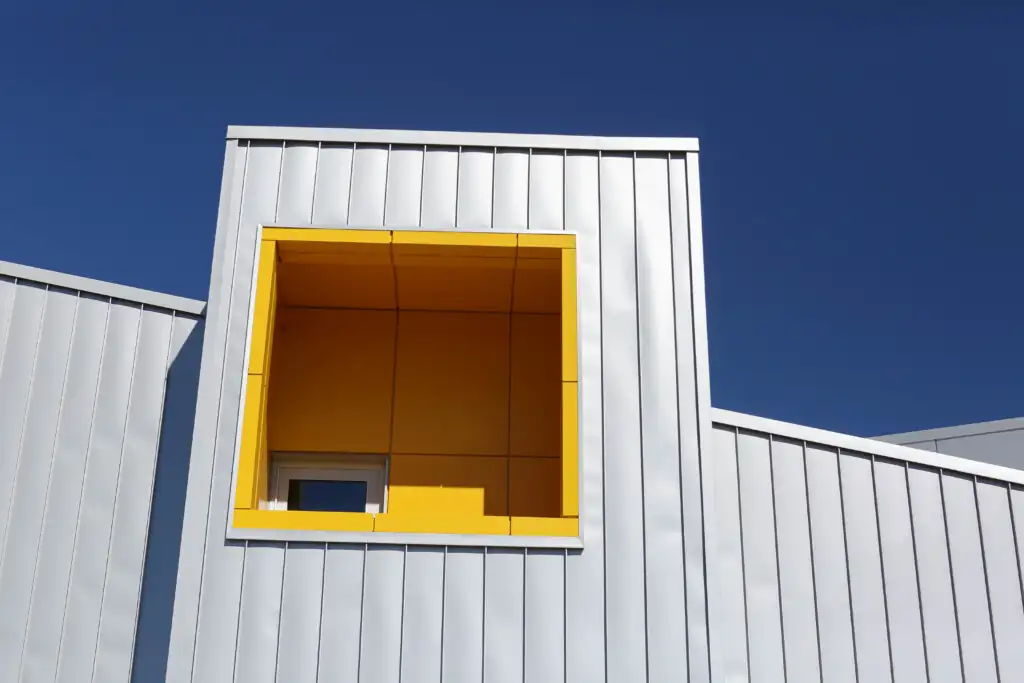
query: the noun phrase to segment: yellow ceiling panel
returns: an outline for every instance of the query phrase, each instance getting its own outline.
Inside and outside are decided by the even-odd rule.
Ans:
[[[395,309],[396,305],[393,269],[388,265],[346,265],[284,262],[280,264],[278,278],[278,296],[280,305],[333,308]]]
[[[561,309],[561,274],[560,261],[555,259],[528,259],[520,258],[517,262],[515,277],[515,292],[513,302],[513,312],[522,313],[559,313]]]
[[[476,259],[465,259],[466,263],[461,263],[459,267],[438,266],[425,261],[423,265],[397,265],[398,306],[404,310],[508,312],[511,306],[513,274],[512,261],[501,260],[504,266],[482,267],[471,262]]]

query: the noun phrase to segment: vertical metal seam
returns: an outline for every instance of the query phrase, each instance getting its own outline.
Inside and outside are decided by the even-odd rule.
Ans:
[[[388,223],[387,198],[388,198],[388,187],[390,179],[390,164],[393,145],[389,143],[387,147],[385,162],[385,171],[382,213],[381,227],[386,227]]]
[[[19,278],[11,277],[12,291],[10,307],[8,315],[6,316],[7,322],[3,338],[3,343],[0,347],[0,374],[4,366],[4,362],[13,324],[13,319],[18,293],[22,289],[19,286]]]
[[[320,160],[320,156],[322,148],[322,142],[317,142],[317,152],[314,169],[312,191],[310,205],[310,225],[314,224],[314,220],[316,201],[316,193],[318,178]]]
[[[134,347],[128,392],[125,417],[121,432],[121,442],[115,484],[113,507],[106,546],[107,550],[101,591],[99,616],[97,621],[96,638],[94,648],[91,679],[95,677],[99,644],[106,604],[105,603],[111,557],[110,549],[114,539],[114,530],[117,519],[118,504],[121,499],[122,485],[121,479],[127,440],[128,426],[132,419],[132,408],[135,395],[135,378],[139,363],[139,353],[146,309],[142,304],[139,308],[139,319]]]
[[[359,612],[360,618],[360,624],[357,649],[357,656],[356,679],[357,683],[361,681],[362,653],[362,647],[365,618],[366,575],[370,551],[370,546],[367,542],[363,544],[363,560],[361,570],[361,583]]]
[[[37,575],[42,546],[42,538],[45,527],[45,523],[50,501],[49,496],[55,460],[61,433],[64,414],[64,406],[68,377],[70,372],[82,292],[76,292],[75,310],[73,314],[72,327],[68,349],[68,356],[61,387],[53,443],[51,447],[46,484],[43,495],[43,509],[40,518],[39,536],[33,564],[33,571],[28,595],[29,601],[25,621],[25,628],[21,636],[21,643],[18,664],[18,680],[22,679],[23,660],[34,601]],[[0,550],[0,572],[2,572],[3,561],[6,556],[6,544]],[[15,472],[15,480],[12,486],[12,509],[17,480],[17,472]]]
[[[954,618],[957,636],[958,654],[960,660],[961,674],[961,680],[967,682],[963,648],[963,640],[961,632],[955,576],[953,567],[948,520],[945,497],[944,469],[939,468],[937,472],[944,530],[946,543],[947,557],[949,568],[950,583],[953,606]]]
[[[916,536],[916,529],[912,489],[910,483],[910,468],[908,462],[904,462],[904,473],[907,495],[911,537],[914,566],[922,640],[922,649],[924,660],[925,675],[926,681],[931,681],[930,664],[928,653],[928,646],[923,603],[923,595],[921,587],[920,570],[920,562],[918,552]]]
[[[498,147],[492,147],[492,176],[491,181],[490,214],[489,229],[494,230],[494,223],[496,196],[496,170],[498,150]]]
[[[1024,574],[1022,574],[1021,551],[1020,546],[1018,541],[1016,517],[1013,498],[1013,485],[1007,482],[1007,501],[1009,510],[1011,526],[1011,532],[1013,536],[1013,540],[1021,601],[1021,606],[1024,610]]]
[[[152,512],[155,495],[156,480],[162,442],[163,426],[170,369],[173,362],[171,355],[174,338],[175,323],[179,319],[176,311],[170,311],[170,329],[168,335],[168,348],[165,360],[160,403],[160,414],[158,418],[158,435],[153,464],[152,474],[149,480],[149,499],[146,511],[146,525],[143,538],[143,553],[141,571],[138,589],[135,602],[135,618],[132,628],[131,648],[129,658],[129,676],[134,665],[134,660],[143,585],[145,577],[145,562],[148,549],[150,526],[152,522]]]
[[[597,280],[598,298],[597,302],[599,326],[598,344],[601,373],[601,383],[599,390],[601,401],[600,411],[602,432],[601,437],[601,500],[602,549],[602,586],[603,634],[602,649],[604,682],[608,683],[608,591],[607,570],[608,562],[607,539],[607,515],[606,456],[605,435],[607,426],[604,395],[605,381],[604,329],[603,314],[603,248],[602,244],[603,216],[601,194],[602,196],[602,152],[598,150],[596,159],[597,163],[597,197],[598,211],[596,236],[597,240],[598,274]]]
[[[92,452],[93,438],[99,400],[103,369],[105,365],[109,327],[110,312],[113,306],[113,299],[107,296],[107,306],[104,324],[103,337],[103,344],[100,351],[100,359],[88,433],[82,467],[82,485],[79,489],[79,494],[76,509],[75,528],[72,538],[71,546],[72,550],[65,589],[64,606],[61,617],[60,635],[56,655],[57,663],[55,669],[57,675],[60,670],[60,656],[63,647],[64,633],[64,620],[66,619],[71,583],[74,573],[75,560],[77,556],[77,548],[78,534],[81,523],[81,509],[85,491],[85,482],[88,465],[89,456]]]
[[[30,366],[31,370],[26,397],[25,405],[17,448],[14,454],[14,463],[12,480],[10,486],[10,496],[4,513],[5,523],[0,530],[0,569],[6,556],[7,540],[7,534],[13,509],[15,490],[17,483],[17,474],[20,467],[25,436],[32,408],[32,401],[35,390],[35,382],[37,375],[36,366],[39,361],[39,354],[44,330],[46,323],[46,317],[51,291],[50,285],[44,285],[43,290],[44,294],[32,359]],[[13,308],[12,311],[12,323],[9,327],[13,327]]]
[[[425,171],[428,145],[423,145],[421,164],[421,170],[418,213],[417,222],[417,227],[423,227],[423,209],[425,190]]]
[[[239,599],[234,636],[233,656],[231,662],[231,680],[235,683],[237,683],[237,667],[240,639],[239,635],[243,612],[245,611],[244,590],[246,583],[246,567],[248,558],[249,540],[243,541],[243,551],[241,567],[241,574],[239,584]]]
[[[523,576],[522,580],[523,602],[523,607],[521,617],[521,640],[522,644],[521,653],[521,669],[522,683],[526,683],[527,643],[528,645],[527,630],[528,582],[527,580],[529,548],[523,548]]]
[[[680,525],[680,538],[683,578],[682,584],[683,592],[683,618],[686,642],[684,646],[686,673],[687,681],[691,673],[689,590],[687,575],[686,521],[684,512],[683,493],[683,452],[682,413],[680,401],[678,306],[676,286],[676,277],[674,219],[672,208],[672,155],[668,154],[666,160],[666,182],[668,194],[669,242],[669,254],[671,285],[670,289],[672,305],[672,337],[674,378],[676,387],[674,401],[677,444],[677,454]]]
[[[562,641],[562,679],[563,683],[568,683],[568,648],[567,644],[568,636],[568,602],[567,598],[568,572],[569,556],[568,549],[562,549]]]
[[[440,639],[439,646],[439,669],[438,676],[439,680],[444,680],[444,660],[445,646],[444,633],[446,609],[447,570],[448,548],[446,544],[443,548],[442,564],[441,609]]]
[[[854,603],[852,591],[852,579],[850,569],[850,560],[848,534],[846,520],[845,499],[843,483],[843,469],[842,465],[843,453],[842,448],[836,448],[837,475],[844,546],[844,562],[846,566],[846,573],[850,614],[852,649],[853,647],[855,681],[860,681],[860,672],[857,642],[857,635],[856,622],[854,616]]]
[[[561,218],[562,230],[564,233],[567,229],[566,215],[567,213],[566,205],[567,203],[566,194],[567,160],[568,154],[567,150],[562,149],[561,187],[562,185]]]
[[[348,182],[348,193],[345,220],[345,225],[351,225],[351,210],[353,199],[354,184],[355,174],[354,175],[355,168],[356,154],[358,146],[357,143],[352,142],[352,153],[350,161],[350,172]]]
[[[783,666],[783,681],[789,681],[789,676],[786,643],[785,619],[783,603],[781,568],[779,544],[779,531],[777,507],[775,491],[775,473],[774,468],[775,460],[773,435],[768,433],[769,481],[772,504],[773,531],[776,571],[776,584],[779,608],[780,637]]]
[[[702,577],[704,588],[705,626],[707,645],[707,663],[710,680],[714,680],[713,655],[713,641],[717,641],[718,633],[713,640],[711,600],[713,587],[709,578],[709,556],[715,549],[709,550],[709,525],[704,518],[714,515],[714,510],[705,509],[705,501],[713,495],[713,486],[710,493],[705,490],[705,458],[713,458],[712,450],[705,441],[709,436],[701,430],[700,371],[697,357],[698,337],[696,315],[697,306],[704,306],[704,300],[696,300],[694,292],[694,258],[693,233],[694,227],[690,219],[694,199],[699,200],[699,196],[691,197],[695,182],[699,182],[697,177],[691,177],[689,157],[693,154],[694,165],[698,163],[697,153],[687,153],[684,157],[686,166],[687,228],[687,250],[689,273],[688,282],[690,305],[690,333],[695,349],[691,362],[695,380],[693,390],[696,419],[696,439],[698,446],[698,477],[700,496],[701,517],[700,521],[702,554]],[[708,478],[713,477],[713,466],[709,466]]]
[[[993,611],[992,607],[991,584],[989,577],[987,555],[985,549],[985,536],[981,517],[980,504],[978,492],[978,478],[975,474],[971,479],[979,534],[979,545],[981,552],[981,557],[987,604],[994,662],[997,682],[1002,680],[999,663],[999,657]]]
[[[878,504],[876,461],[875,454],[870,454],[870,462],[874,510],[876,533],[878,541],[879,557],[883,604],[885,616],[887,645],[887,651],[889,659],[890,680],[895,681],[895,668],[892,644],[892,631],[888,597],[888,588],[886,579],[884,549],[882,541],[880,518]]]
[[[484,682],[486,669],[487,635],[486,629],[487,601],[487,570],[488,546],[483,546],[482,551],[483,555],[482,560],[482,590],[481,611],[482,615],[481,620],[481,661],[480,666],[481,676],[480,680]],[[398,682],[401,683],[401,677]]]
[[[531,184],[532,178],[532,171],[533,147],[527,149],[527,171],[526,202],[526,229],[528,232],[531,228],[532,188]]]
[[[278,679],[281,647],[281,625],[283,620],[284,604],[284,595],[289,549],[289,542],[285,540],[282,552],[282,561],[281,584],[279,591],[275,651],[274,650],[275,658],[273,669],[275,683]]]
[[[649,585],[648,587],[645,477],[643,419],[643,382],[640,319],[640,309],[639,256],[640,252],[638,222],[636,168],[637,157],[635,151],[631,157],[634,255],[634,303],[636,314],[636,338],[637,348],[636,352],[638,397],[638,448],[640,457],[641,519],[641,533],[642,553],[641,562],[643,569],[644,625],[645,680],[649,680],[650,670],[650,644],[648,616]]]
[[[400,604],[398,661],[398,683],[401,683],[404,666],[404,635],[406,604],[406,597],[409,553],[409,546],[407,544],[402,546],[402,557],[403,561],[402,582]]]
[[[810,497],[810,488],[807,461],[807,441],[800,440],[800,444],[802,465],[804,481],[804,497],[807,514],[807,528],[809,544],[809,552],[811,572],[812,600],[813,598],[816,643],[820,683],[824,683],[824,669],[821,638],[821,629],[817,587],[814,538]]]
[[[224,407],[223,394],[225,386],[227,359],[227,350],[229,346],[232,314],[231,302],[234,292],[234,283],[238,260],[238,248],[241,241],[241,220],[244,207],[246,183],[249,170],[249,154],[252,142],[246,141],[243,163],[243,170],[238,193],[238,215],[235,221],[234,248],[229,252],[225,244],[225,256],[230,253],[231,257],[225,260],[225,268],[230,267],[230,272],[225,274],[227,281],[227,310],[225,316],[225,330],[220,367],[220,378],[216,385],[217,392],[215,404],[216,415],[213,434],[205,519],[202,526],[203,532],[203,550],[200,562],[199,585],[195,601],[196,607],[196,618],[192,641],[192,652],[189,676],[190,682],[195,676],[196,652],[198,648],[203,590],[206,578],[205,573],[207,557],[210,545],[210,522],[214,501],[213,490],[216,477],[217,449],[220,425]]]
[[[750,651],[750,640],[749,609],[747,591],[746,562],[746,553],[744,541],[742,509],[742,493],[740,463],[739,428],[734,426],[734,456],[736,468],[737,511],[739,523],[740,559],[742,586],[744,622],[744,635],[746,659],[745,665],[748,678],[751,670]],[[707,551],[705,547],[705,555]]]
[[[323,552],[323,558],[321,566],[321,573],[320,596],[319,600],[320,608],[318,616],[316,650],[315,676],[314,680],[319,682],[320,676],[320,668],[323,640],[323,618],[324,596],[326,592],[326,571],[327,557],[330,550],[330,544],[325,542]]]
[[[460,196],[461,174],[462,146],[460,145],[456,147],[456,159],[455,198],[454,225],[457,230],[460,226],[459,203]]]
[[[283,183],[283,169],[287,152],[287,141],[282,141],[281,146],[281,160],[279,164],[276,199],[275,199],[274,222],[278,221],[281,194]]]

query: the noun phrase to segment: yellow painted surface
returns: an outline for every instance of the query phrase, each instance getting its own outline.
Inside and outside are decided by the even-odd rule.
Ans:
[[[438,517],[425,512],[411,515],[398,515],[391,513],[380,514],[375,517],[374,532],[413,533],[465,534],[478,535],[510,535],[510,519],[504,516],[464,517]]]
[[[336,242],[374,244],[388,244],[392,241],[391,231],[383,230],[322,229],[316,228],[290,228],[268,227],[263,229],[262,238],[266,240],[315,242]]]
[[[288,530],[371,532],[374,526],[373,514],[367,513],[325,512],[300,511],[243,510],[235,510],[233,516],[233,526],[237,528],[258,528]]]
[[[266,412],[268,389],[268,379],[265,375],[261,384],[259,432],[259,438],[255,468],[255,488],[252,508],[258,508],[261,502],[269,500],[269,449],[267,436],[268,422],[266,418]]]
[[[388,513],[400,516],[415,516],[420,514],[440,518],[469,518],[490,515],[508,515],[507,490],[507,459],[499,457],[441,456],[419,455],[396,455],[391,458],[389,470]]]
[[[262,401],[263,377],[259,375],[247,375],[246,379],[238,465],[236,479],[235,508],[255,508],[257,503],[256,494],[257,473],[256,469],[259,458],[260,438],[263,409]]]
[[[294,307],[349,308],[389,310],[396,307],[394,271],[389,263],[384,265],[350,265],[343,267],[333,264],[282,262],[279,267],[279,305]]]
[[[389,311],[322,310],[282,308],[278,314],[273,375],[268,394],[268,434],[270,449],[274,451],[321,451],[367,453],[387,453],[389,443],[396,312]]]
[[[549,315],[512,315],[510,454],[514,456],[540,456],[558,458],[561,450],[560,437],[561,391],[560,366],[560,316]]]
[[[577,284],[576,253],[575,249],[563,249],[561,263],[562,277],[562,377],[563,381],[578,381],[577,316]]]
[[[509,319],[508,315],[469,313],[442,313],[403,311],[399,314],[393,453],[440,454],[506,455],[508,446],[509,392]]]
[[[518,245],[523,248],[565,248],[574,249],[576,246],[576,238],[575,234],[569,233],[558,234],[530,233],[520,233],[518,236]]]
[[[579,465],[578,412],[578,384],[574,382],[563,382],[562,389],[563,398],[562,421],[562,482],[562,515],[567,517],[579,515]]]
[[[524,536],[538,536],[579,537],[579,521],[575,518],[559,518],[511,517],[511,535]]]
[[[269,363],[269,355],[268,348],[271,337],[271,321],[275,290],[274,284],[277,266],[276,244],[272,241],[263,241],[260,245],[260,252],[256,282],[256,290],[251,329],[251,337],[249,363],[249,374],[265,374]]]
[[[560,250],[548,250],[559,254],[559,259],[532,259],[520,258],[517,262],[515,277],[515,290],[512,310],[516,313],[560,313],[562,301]]]
[[[452,231],[438,232],[416,231],[393,231],[393,244],[398,245],[425,245],[458,246],[497,247],[515,248],[518,242],[516,233],[491,233]]]
[[[514,517],[549,517],[556,518],[561,516],[561,467],[560,460],[552,458],[510,458],[510,514]]]
[[[399,307],[404,310],[503,312],[508,313],[512,296],[514,258],[446,257],[401,257],[396,256],[396,269]]]

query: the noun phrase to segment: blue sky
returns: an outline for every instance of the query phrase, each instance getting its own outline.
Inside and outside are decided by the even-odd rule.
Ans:
[[[230,123],[700,137],[713,402],[716,406],[864,435],[1024,415],[1024,8],[997,0],[968,9],[955,3],[859,3],[856,9],[811,9],[812,4],[717,2],[714,10],[689,10],[677,3],[622,3],[618,6],[519,3],[496,10],[483,3],[162,3],[51,3],[0,8],[0,151],[5,162],[0,199],[7,225],[0,231],[0,259],[200,298],[206,298],[225,128]]]

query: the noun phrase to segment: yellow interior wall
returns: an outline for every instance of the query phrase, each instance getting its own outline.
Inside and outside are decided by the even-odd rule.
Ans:
[[[557,518],[560,513],[560,319],[558,315],[291,308],[278,309],[268,401],[268,450],[352,453],[390,453],[388,516],[393,519],[414,515],[445,516],[514,515]]]

